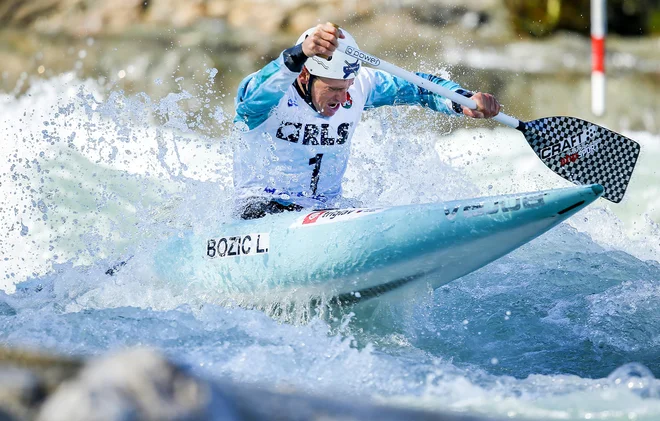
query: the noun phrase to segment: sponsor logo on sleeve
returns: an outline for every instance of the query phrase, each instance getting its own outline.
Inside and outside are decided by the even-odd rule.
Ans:
[[[346,109],[350,109],[352,107],[353,103],[353,102],[352,98],[348,92],[347,93],[347,101],[342,104],[342,107]]]
[[[214,238],[207,240],[206,249],[206,256],[210,258],[222,258],[244,256],[251,256],[265,254],[269,253],[269,233],[256,233],[249,234]]]

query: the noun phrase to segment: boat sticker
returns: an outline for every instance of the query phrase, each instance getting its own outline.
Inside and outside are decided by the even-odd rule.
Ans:
[[[222,258],[244,256],[251,256],[269,253],[269,233],[255,233],[249,234],[214,238],[207,240],[206,249],[206,256],[210,258]]]
[[[381,212],[386,208],[363,208],[365,209],[356,208],[354,209],[322,210],[310,212],[299,218],[290,227],[312,226],[354,219]]]
[[[540,207],[545,204],[544,198],[544,194],[537,194],[532,196],[515,197],[503,198],[497,201],[491,202],[483,202],[467,205],[462,205],[458,204],[450,208],[445,207],[444,214],[449,221],[455,220],[459,214],[459,210],[463,210],[461,214],[464,218],[468,218],[486,215],[493,215],[501,212],[504,213],[516,212],[522,209],[532,209]]]

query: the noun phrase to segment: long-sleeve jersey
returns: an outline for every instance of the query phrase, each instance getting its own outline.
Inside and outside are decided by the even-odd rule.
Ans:
[[[300,95],[294,84],[300,72],[286,60],[286,51],[259,71],[248,76],[240,84],[237,95],[235,125],[238,130],[237,143],[234,149],[234,183],[239,201],[251,197],[260,197],[286,204],[293,203],[304,207],[319,208],[331,207],[334,199],[342,194],[341,182],[347,166],[352,136],[364,110],[387,105],[421,105],[442,113],[457,115],[460,108],[453,108],[450,100],[382,71],[363,67],[348,90],[348,99],[332,117],[325,117],[312,108]],[[417,73],[421,76],[454,91],[464,92],[459,85],[436,76]]]

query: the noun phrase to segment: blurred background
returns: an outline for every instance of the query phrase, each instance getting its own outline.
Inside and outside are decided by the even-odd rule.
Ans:
[[[471,89],[496,93],[509,114],[525,120],[550,115],[570,115],[588,119],[618,130],[635,130],[657,133],[660,129],[660,0],[611,0],[607,2],[609,34],[607,40],[607,113],[600,119],[591,115],[590,96],[591,46],[589,37],[590,0],[278,0],[118,0],[111,2],[96,0],[0,0],[0,91],[21,96],[36,78],[47,78],[73,71],[78,79],[92,78],[109,89],[119,89],[128,94],[144,92],[154,99],[180,90],[192,94],[185,106],[193,119],[204,106],[219,106],[230,116],[236,86],[242,77],[260,68],[294,42],[302,31],[320,22],[333,21],[347,28],[357,39],[362,49],[408,69],[430,72],[446,70],[454,80]],[[230,128],[229,118],[208,129],[208,135]],[[218,69],[211,88],[203,83],[210,69]]]

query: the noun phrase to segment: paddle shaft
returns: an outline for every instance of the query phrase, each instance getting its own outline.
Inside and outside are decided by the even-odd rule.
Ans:
[[[529,145],[546,166],[561,177],[578,184],[601,184],[605,189],[604,198],[618,204],[623,198],[638,158],[641,149],[638,143],[617,133],[589,122],[572,117],[550,117],[524,122],[500,112],[493,119],[522,132]],[[338,50],[354,58],[464,106],[471,109],[476,109],[476,104],[473,100],[369,54],[347,45],[340,39]]]
[[[478,107],[473,100],[423,78],[412,72],[408,71],[386,61],[354,48],[348,46],[340,40],[338,50],[365,63],[373,67],[387,72],[391,74],[430,91],[445,97],[452,101],[474,110]],[[524,127],[524,123],[515,118],[500,112],[493,119],[512,128],[521,129]]]

